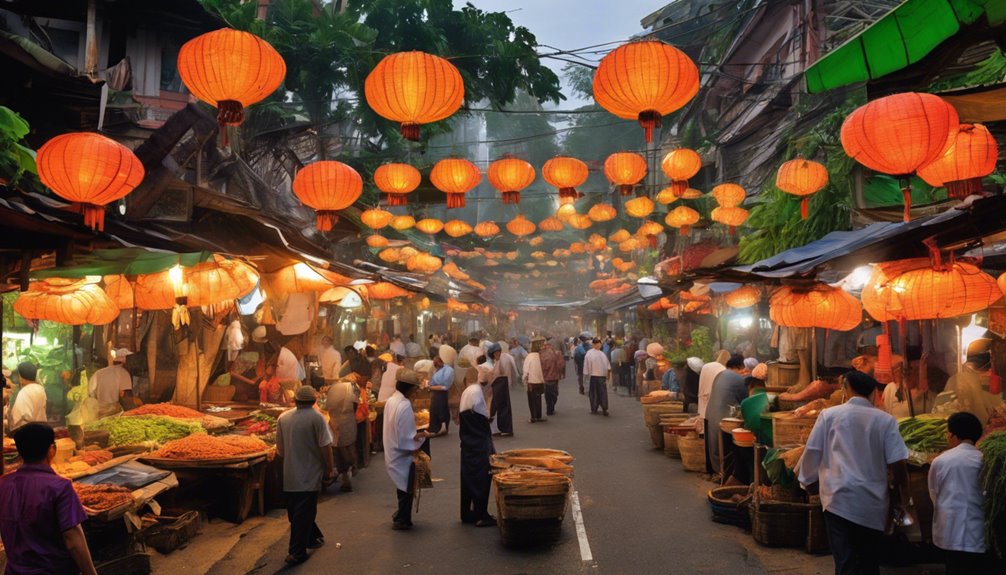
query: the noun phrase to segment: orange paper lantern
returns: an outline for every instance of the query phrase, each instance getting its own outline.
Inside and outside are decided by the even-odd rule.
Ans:
[[[464,221],[455,219],[447,222],[444,225],[444,230],[450,237],[457,238],[471,233],[473,229],[471,225]]]
[[[628,240],[631,236],[630,232],[624,229],[620,229],[615,232],[609,236],[609,240],[613,243],[617,244]]]
[[[368,227],[375,230],[384,228],[389,224],[393,216],[389,211],[378,208],[364,210],[360,216],[361,222]]]
[[[129,194],[144,178],[145,170],[138,158],[126,147],[108,138],[95,133],[69,133],[56,136],[48,141],[38,150],[35,161],[40,180],[54,192],[81,210],[84,217],[84,224],[94,230],[104,231],[104,206]]]
[[[607,54],[600,62],[593,79],[593,91],[595,99],[600,106],[616,116],[626,119],[637,119],[644,130],[646,142],[652,142],[652,128],[660,126],[661,118],[683,106],[695,96],[699,87],[699,74],[696,65],[684,52],[662,42],[648,40],[627,43]]]
[[[559,220],[563,222],[567,222],[569,218],[577,213],[574,203],[566,203],[559,206],[557,210],[555,215]]]
[[[389,224],[392,228],[398,231],[403,231],[411,228],[416,225],[416,221],[414,217],[410,215],[399,215],[392,218]]]
[[[951,135],[951,139],[948,149],[934,161],[920,168],[917,174],[932,187],[946,187],[949,198],[962,199],[982,189],[982,178],[992,173],[995,169],[998,156],[998,145],[985,126],[978,124],[962,124]]]
[[[761,299],[761,292],[757,287],[746,285],[726,294],[725,301],[730,308],[740,309],[750,307],[758,303]]]
[[[366,286],[368,296],[373,299],[378,300],[387,300],[399,297],[404,297],[410,295],[410,292],[396,285],[389,282],[377,282]]]
[[[120,310],[127,309],[131,309],[135,307],[135,301],[133,288],[131,284],[124,275],[106,275],[103,279],[105,284],[104,289],[106,293],[116,304]]]
[[[406,268],[410,271],[425,273],[431,273],[439,270],[442,266],[442,261],[441,259],[426,253],[420,252],[408,257],[406,261]]]
[[[431,181],[435,187],[447,195],[447,208],[460,208],[465,206],[465,194],[479,184],[482,178],[481,171],[472,162],[462,159],[449,158],[438,161],[434,166],[430,175]]]
[[[407,195],[416,189],[421,182],[421,175],[418,169],[410,165],[401,163],[390,163],[379,166],[374,173],[374,182],[378,189],[386,194],[387,206],[407,205]]]
[[[538,225],[539,229],[544,232],[558,232],[564,230],[564,224],[557,217],[549,216],[542,220]]]
[[[665,174],[671,181],[671,194],[680,198],[688,187],[688,180],[697,175],[702,165],[701,156],[695,151],[685,148],[681,148],[672,151],[665,155],[662,161],[661,166]]]
[[[425,218],[415,224],[415,228],[424,233],[431,235],[438,233],[443,229],[444,225],[440,220],[433,218]]]
[[[693,209],[686,206],[679,206],[669,212],[665,217],[665,223],[671,227],[678,228],[680,235],[684,236],[689,235],[690,227],[699,221],[700,217],[699,213]]]
[[[610,155],[604,162],[604,173],[611,183],[617,187],[621,195],[626,196],[631,195],[635,185],[644,179],[647,173],[647,167],[646,160],[637,153],[619,152]]]
[[[655,204],[651,199],[645,196],[640,196],[626,202],[624,206],[627,215],[637,218],[644,218],[650,215],[655,210]]]
[[[633,237],[618,244],[619,250],[623,252],[629,252],[642,248],[642,243],[638,239]]]
[[[615,208],[609,204],[603,203],[599,203],[591,207],[588,211],[587,215],[593,222],[603,222],[612,220],[617,216],[617,212]]]
[[[474,229],[475,234],[482,238],[486,238],[494,236],[500,233],[500,228],[495,222],[489,221],[477,223]]]
[[[13,310],[28,320],[47,320],[69,325],[80,325],[84,324],[103,325],[110,323],[118,317],[120,309],[101,287],[88,280],[56,278],[31,283],[28,291],[20,293],[13,305]]]
[[[234,300],[250,293],[258,284],[259,274],[252,266],[239,260],[227,259],[217,256],[212,260],[184,269],[184,283],[187,294],[187,306],[192,307],[211,306]]]
[[[862,317],[862,306],[856,298],[841,289],[822,284],[817,284],[808,287],[800,286],[784,286],[777,289],[770,298],[770,319],[782,326],[800,328],[822,328],[840,331],[847,331],[853,329],[860,324]]]
[[[183,44],[178,53],[177,68],[181,80],[192,94],[218,110],[218,123],[222,126],[236,126],[243,122],[245,108],[266,98],[278,89],[285,77],[286,69],[284,60],[268,42],[250,33],[231,29],[222,29],[203,34]]]
[[[959,121],[957,112],[950,104],[935,95],[922,93],[901,93],[877,99],[858,108],[845,119],[841,128],[840,137],[845,153],[861,164],[875,171],[901,178],[904,182],[903,195],[905,204],[903,220],[910,221],[911,191],[908,181],[912,173],[934,161],[946,151],[949,135]]]
[[[586,181],[589,175],[588,167],[583,161],[567,156],[556,156],[546,162],[542,168],[542,175],[547,183],[558,189],[561,204],[570,204],[583,195],[575,189]]]
[[[566,222],[571,228],[579,230],[587,229],[593,225],[594,221],[586,215],[580,214],[573,214],[568,218]]]
[[[731,208],[740,206],[746,198],[746,192],[741,186],[730,183],[725,183],[714,187],[711,194],[715,199],[720,207]]]
[[[352,205],[361,196],[363,183],[362,179],[355,169],[343,163],[335,161],[319,161],[308,165],[297,172],[292,185],[293,191],[300,201],[317,212],[317,230],[322,231],[330,231],[338,219],[338,212]]]
[[[400,123],[403,137],[412,141],[419,141],[420,125],[445,119],[458,110],[464,99],[464,82],[457,68],[446,59],[418,51],[391,54],[383,58],[365,80],[364,90],[366,101],[377,114],[389,120]]]
[[[401,258],[401,250],[397,248],[386,248],[379,252],[378,255],[379,259],[387,263],[393,263],[398,262]]]
[[[490,184],[502,194],[503,204],[518,204],[520,200],[520,191],[527,187],[534,182],[536,174],[533,166],[529,163],[518,158],[506,156],[501,159],[491,163],[488,169],[488,177]]]
[[[535,224],[528,220],[522,215],[518,214],[515,218],[509,221],[506,225],[507,230],[512,234],[516,236],[521,237],[531,234],[536,230]]]
[[[647,220],[639,228],[636,233],[639,238],[646,240],[651,248],[657,247],[657,236],[664,231],[664,227],[659,223]]]
[[[825,166],[817,162],[801,159],[796,159],[785,162],[781,165],[777,173],[776,186],[784,192],[801,198],[801,219],[808,219],[808,210],[809,196],[824,188],[828,182],[828,174]]]
[[[970,263],[960,262],[933,265],[931,258],[915,258],[904,260],[898,260],[875,265],[873,271],[862,292],[862,299],[865,309],[879,322],[899,319],[916,320],[951,318],[980,311],[995,303],[1003,294],[995,279]]]
[[[716,222],[728,226],[729,234],[734,236],[737,227],[743,224],[747,219],[749,215],[748,210],[738,207],[717,207],[712,210],[711,215],[711,219]]]
[[[389,243],[386,237],[374,234],[367,237],[366,240],[367,245],[372,248],[383,248],[388,246]]]

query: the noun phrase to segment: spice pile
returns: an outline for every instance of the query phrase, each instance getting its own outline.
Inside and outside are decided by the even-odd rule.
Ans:
[[[73,486],[82,504],[86,507],[96,511],[102,511],[114,508],[133,501],[133,496],[129,489],[122,487],[108,484],[88,485],[75,482]]]
[[[195,434],[204,434],[203,427],[197,422],[189,422],[161,416],[148,415],[106,418],[85,425],[85,431],[103,430],[109,432],[109,447],[140,444],[147,442],[161,443]]]
[[[206,460],[223,459],[262,452],[268,450],[268,445],[256,437],[232,435],[224,436],[191,436],[168,442],[159,450],[152,454],[153,458],[199,460]]]
[[[68,462],[83,462],[93,467],[107,462],[113,459],[113,455],[110,451],[97,449],[86,449],[77,452],[75,456],[70,458]]]
[[[155,415],[171,417],[182,419],[202,419],[204,415],[200,412],[190,408],[169,403],[158,403],[156,404],[146,404],[131,410],[124,413],[125,416]]]

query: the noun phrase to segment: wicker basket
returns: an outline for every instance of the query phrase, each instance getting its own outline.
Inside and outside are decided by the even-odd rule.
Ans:
[[[756,499],[750,507],[753,539],[762,545],[776,547],[805,547],[808,535],[807,504],[764,501],[760,501]]]
[[[491,465],[494,472],[499,472],[514,468],[529,469],[559,473],[566,476],[573,476],[573,466],[551,457],[541,456],[520,456],[510,455],[506,452],[500,454],[495,454],[491,456]]]
[[[680,452],[678,445],[679,436],[670,431],[668,427],[663,427],[663,435],[664,445],[663,450],[665,455],[672,458],[680,459]]]
[[[659,425],[648,425],[647,428],[649,432],[651,440],[655,449],[664,449],[663,432],[663,427]]]
[[[779,413],[773,416],[772,421],[773,447],[777,447],[795,445],[801,445],[805,444],[818,417],[794,417],[788,414]]]
[[[685,471],[696,472],[703,472],[706,470],[705,449],[705,444],[703,439],[694,434],[687,436],[679,437],[678,446],[683,467]]]
[[[195,511],[189,511],[176,516],[162,516],[158,518],[158,523],[147,530],[144,535],[144,543],[162,553],[167,554],[181,547],[199,533],[199,513]]]
[[[575,458],[568,452],[556,449],[542,448],[525,448],[523,449],[515,449],[502,452],[499,455],[511,457],[548,457],[559,461],[566,464],[571,464]]]
[[[642,406],[644,423],[648,426],[655,426],[660,424],[660,418],[661,414],[670,413],[683,413],[683,407],[681,402],[672,401],[654,404],[646,404]]]
[[[808,553],[813,554],[826,554],[830,553],[830,546],[827,529],[819,496],[810,496],[808,515],[808,531],[805,548]]]
[[[561,527],[571,488],[571,480],[567,477],[552,472],[534,470],[530,471],[504,471],[495,475],[493,481],[495,487],[499,526],[503,543],[510,546],[521,546],[550,544],[558,540],[561,534]]]
[[[707,497],[714,522],[735,525],[746,529],[750,529],[751,522],[748,508],[751,503],[750,486],[728,486],[714,489],[708,492]],[[734,501],[730,498],[735,495],[745,496],[741,501]]]
[[[224,386],[210,385],[205,388],[203,395],[203,400],[207,402],[227,402],[232,400],[236,392],[235,386],[231,385]]]

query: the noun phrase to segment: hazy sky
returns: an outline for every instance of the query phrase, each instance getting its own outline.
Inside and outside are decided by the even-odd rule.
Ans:
[[[639,20],[667,4],[671,0],[469,0],[475,7],[488,11],[505,11],[517,25],[525,26],[536,36],[539,43],[564,50],[568,50],[625,39],[642,31]],[[562,109],[572,109],[587,103],[570,99],[557,106]],[[559,74],[565,63],[554,59],[547,59],[543,61]],[[454,0],[454,6],[459,7],[465,4],[465,0]],[[592,59],[599,59],[601,55],[586,55]],[[564,92],[569,99],[571,95],[564,85]]]

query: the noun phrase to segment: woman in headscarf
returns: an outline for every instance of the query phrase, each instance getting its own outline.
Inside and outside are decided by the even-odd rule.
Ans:
[[[491,482],[491,472],[490,457],[495,452],[493,444],[488,410],[484,392],[490,381],[486,378],[479,378],[479,382],[465,388],[461,396],[459,406],[461,454],[460,463],[461,504],[460,509],[462,522],[482,527],[496,525],[495,519],[488,512]],[[462,360],[467,364],[467,357]]]
[[[710,430],[706,416],[707,408],[713,388],[714,381],[719,374],[726,369],[726,363],[730,358],[730,353],[722,348],[716,355],[715,361],[705,364],[700,371],[698,394],[698,413],[701,430],[706,438],[711,437],[712,432],[717,430]],[[709,457],[707,448],[706,466],[708,474],[713,472],[713,463]]]
[[[683,411],[686,413],[693,413],[697,411],[697,406],[700,372],[705,363],[699,357],[689,357],[686,362],[687,366],[685,381],[681,389],[683,397]]]
[[[502,350],[499,344],[493,343],[487,347],[487,362],[482,367],[488,367],[488,371],[483,369],[482,377],[488,377],[492,391],[492,396],[489,414],[494,421],[501,436],[513,436],[512,412],[511,408],[509,386],[510,382],[511,366],[502,359]]]

